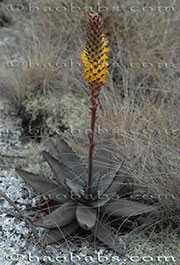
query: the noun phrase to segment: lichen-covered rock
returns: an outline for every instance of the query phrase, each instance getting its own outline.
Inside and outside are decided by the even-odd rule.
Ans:
[[[69,128],[80,128],[85,125],[88,119],[89,119],[88,110],[86,102],[86,99],[78,99],[72,95],[69,94],[64,96],[61,101],[63,114],[63,117],[62,121],[66,127],[67,126]]]
[[[45,134],[57,132],[61,131],[61,128],[72,129],[77,129],[81,128],[86,125],[87,121],[89,121],[89,116],[88,109],[86,103],[85,104],[86,99],[82,98],[83,99],[78,99],[71,94],[64,95],[62,98],[59,93],[53,93],[49,96],[40,96],[28,97],[24,103],[25,111],[29,116],[31,120],[31,131],[36,130],[41,133]],[[27,94],[28,96],[28,91]]]

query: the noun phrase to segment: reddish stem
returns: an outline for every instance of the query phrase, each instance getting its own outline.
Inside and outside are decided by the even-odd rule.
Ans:
[[[92,106],[90,106],[91,114],[91,131],[88,135],[89,139],[89,157],[88,174],[88,187],[87,185],[88,193],[88,197],[91,191],[91,186],[93,175],[93,153],[95,144],[94,142],[94,138],[95,122],[97,118],[96,113],[98,105],[96,98],[99,94],[97,90],[94,91],[94,90],[90,88],[90,90]]]

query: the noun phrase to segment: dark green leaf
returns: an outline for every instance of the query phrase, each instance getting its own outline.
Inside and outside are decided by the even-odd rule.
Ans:
[[[121,166],[122,165],[119,165],[117,166],[113,169],[108,172],[102,176],[101,177],[97,187],[97,191],[98,191],[100,195],[104,194],[108,189],[112,183],[114,179],[115,178],[118,171]]]
[[[69,168],[74,171],[77,176],[79,176],[79,184],[83,185],[83,183],[87,181],[87,179],[88,173],[86,168],[83,164],[81,160],[78,156],[72,149],[65,141],[60,135],[56,135],[54,138],[49,141],[49,149],[52,154],[53,155],[57,157],[57,159],[63,163]]]
[[[121,186],[125,180],[126,180],[127,176],[120,176],[119,174],[122,164],[118,166],[113,170],[111,170],[111,172],[106,174],[103,176],[101,178],[98,184],[97,190],[98,194],[98,199],[91,202],[91,206],[96,207],[100,207],[102,206],[110,200],[115,195],[116,197],[116,191],[119,191],[121,188]],[[116,180],[119,179],[119,181]],[[121,183],[120,181],[121,178]]]
[[[48,201],[39,202],[41,203],[36,203],[36,207],[41,210],[46,211],[48,214],[52,212],[61,206],[62,205],[55,200],[46,200]]]
[[[113,200],[106,205],[102,206],[102,211],[110,216],[121,217],[129,217],[147,213],[155,210],[155,207],[150,205],[148,205],[134,201],[132,201],[124,199],[117,199]]]
[[[92,232],[95,236],[97,238],[107,246],[112,249],[119,254],[124,256],[125,254],[125,252],[122,248],[121,250],[120,241],[119,243],[116,237],[112,231],[111,224],[108,222],[104,220],[100,220],[102,221],[97,221],[97,222],[93,229],[91,229]]]
[[[106,193],[111,194],[116,194],[114,193],[119,192],[121,194],[123,194],[127,192],[127,186],[122,188],[123,185],[124,187],[124,183],[130,175],[130,174],[139,161],[139,159],[138,157],[134,157],[131,159],[127,160],[127,159],[122,161],[121,167],[119,169],[114,180],[111,185],[106,192]]]
[[[79,224],[83,229],[88,230],[92,229],[94,226],[96,222],[97,214],[97,209],[92,208],[84,206],[78,205],[76,211],[76,217]]]
[[[47,152],[43,151],[42,153],[45,159],[48,163],[50,166],[52,170],[55,175],[56,179],[58,180],[62,187],[66,188],[65,183],[65,179],[68,179],[75,180],[77,177],[74,172],[73,172],[67,168],[67,166],[62,163],[52,156]]]
[[[91,192],[94,193],[97,191],[97,188],[101,177],[100,172],[94,172],[91,186]]]
[[[121,165],[116,173],[116,174],[113,181],[106,191],[108,194],[112,194],[117,192],[121,187],[126,180],[128,176],[127,172],[124,167],[124,162],[122,162]]]
[[[95,153],[94,158],[94,172],[100,172],[101,175],[103,175],[107,173],[112,167],[113,160],[112,157],[112,151],[107,148],[107,147],[102,145],[99,150]]]
[[[30,185],[35,191],[42,194],[46,196],[50,199],[51,198],[56,199],[62,203],[64,203],[69,197],[67,193],[59,186],[52,180],[48,179],[41,175],[32,173],[19,168],[16,168],[16,172],[24,179],[26,183]]]
[[[69,201],[65,203],[57,209],[51,213],[33,222],[33,225],[41,227],[50,228],[54,228],[58,226],[59,227],[64,226],[68,224],[73,221],[74,218],[75,220],[76,207],[76,203],[73,201]]]
[[[86,192],[83,188],[83,187],[79,185],[79,184],[74,181],[69,181],[71,180],[67,179],[66,178],[65,183],[67,187],[67,189],[69,189],[70,194],[73,195],[74,198],[79,199],[82,201],[86,201],[84,199],[85,192]]]
[[[61,241],[63,241],[73,233],[76,231],[79,226],[76,220],[73,221],[73,222],[65,226],[60,228],[61,227],[57,228],[49,229],[48,233],[45,236],[41,242],[44,245],[48,245],[60,242]]]
[[[103,135],[101,135],[100,142],[101,143],[96,144],[97,146],[97,150],[94,155],[94,172],[98,172],[99,171],[101,175],[105,175],[109,170],[113,169],[117,161],[117,158],[115,158],[115,145],[112,139],[112,137],[111,133],[108,133],[108,132]],[[99,146],[100,144],[100,148]]]

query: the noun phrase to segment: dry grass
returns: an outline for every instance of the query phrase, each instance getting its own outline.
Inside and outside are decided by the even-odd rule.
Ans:
[[[110,92],[105,92],[101,99],[102,108],[100,112],[99,121],[99,127],[102,131],[105,130],[112,132],[114,138],[117,144],[117,154],[125,154],[129,157],[135,156],[140,158],[139,166],[135,168],[131,174],[135,193],[139,200],[145,193],[147,198],[152,198],[149,196],[156,198],[160,207],[157,218],[149,220],[149,225],[153,224],[159,226],[166,224],[178,227],[179,217],[179,203],[180,189],[179,166],[180,158],[179,153],[180,149],[179,134],[180,129],[179,124],[179,111],[177,107],[168,103],[161,102],[161,104],[154,104],[147,99],[138,105],[133,102],[131,102],[129,98],[123,101],[114,96],[112,99]]]

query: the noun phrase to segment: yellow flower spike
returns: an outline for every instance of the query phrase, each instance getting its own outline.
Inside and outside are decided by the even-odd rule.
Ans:
[[[98,105],[99,104],[97,98],[102,88],[102,85],[106,82],[107,78],[108,68],[107,70],[108,62],[108,57],[107,53],[109,50],[108,46],[108,42],[103,32],[102,27],[102,23],[100,15],[95,12],[89,14],[88,19],[88,28],[87,33],[86,46],[81,55],[82,62],[84,75],[84,79],[89,83],[89,89],[91,105],[89,108],[91,112],[91,121],[90,125],[92,130],[88,133],[89,143],[89,157],[88,172],[87,195],[91,194],[91,184],[93,176],[93,152],[95,144],[94,139],[94,134],[95,124],[97,117],[96,113]]]
[[[103,54],[103,55],[100,59],[100,61],[105,62],[105,61],[108,57],[107,54]]]
[[[101,53],[103,54],[107,54],[105,53],[109,52],[110,49],[107,47],[105,47],[102,51]]]
[[[81,55],[82,62],[83,66],[84,78],[89,84],[96,82],[97,86],[105,83],[107,78],[108,68],[107,70],[108,64],[108,60],[107,62],[108,57],[107,53],[109,52],[109,48],[107,47],[108,43],[107,39],[102,31],[102,24],[100,16],[96,13],[89,15],[88,26],[87,38],[86,43],[86,47],[83,51]]]

